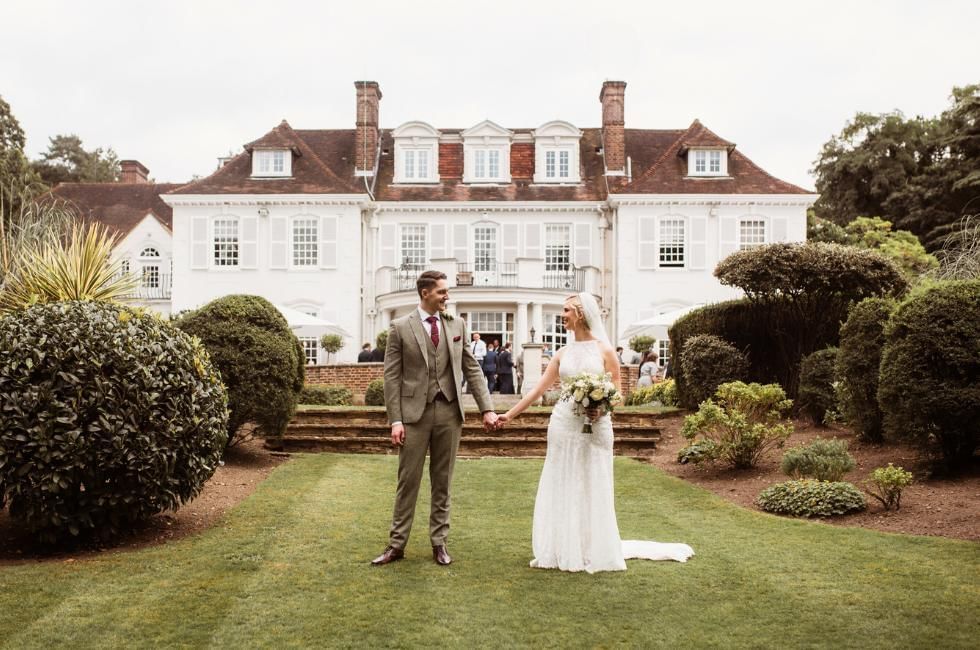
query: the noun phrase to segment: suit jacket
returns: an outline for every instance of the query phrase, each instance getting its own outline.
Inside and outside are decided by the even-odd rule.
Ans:
[[[505,350],[500,352],[497,359],[497,372],[503,374],[511,373],[514,368],[512,353],[509,351]]]
[[[498,353],[494,350],[488,350],[482,364],[485,373],[497,373],[497,363]]]
[[[399,421],[408,424],[419,421],[425,410],[428,386],[428,349],[430,345],[417,309],[413,309],[409,314],[392,321],[389,331],[384,360],[384,385],[385,403],[389,424]],[[458,397],[463,396],[462,383],[464,377],[481,412],[494,410],[484,378],[483,369],[470,351],[465,323],[459,317],[450,321],[440,316],[442,335],[450,348],[450,370]],[[456,399],[461,416],[465,418],[462,399]]]

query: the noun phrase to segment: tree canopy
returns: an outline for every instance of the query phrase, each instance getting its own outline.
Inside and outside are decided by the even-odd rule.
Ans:
[[[61,182],[114,182],[120,173],[120,165],[116,154],[112,148],[105,149],[99,148],[89,151],[84,148],[81,139],[76,135],[57,135],[50,138],[48,150],[32,165],[47,185],[53,186]]]
[[[939,116],[906,118],[900,111],[880,114],[859,113],[823,147],[813,169],[820,198],[815,206],[816,216],[844,225],[861,216],[879,216],[893,223],[897,229],[908,230],[918,237],[929,251],[938,249],[956,221],[971,210],[980,212],[980,83],[953,89],[950,107]]]

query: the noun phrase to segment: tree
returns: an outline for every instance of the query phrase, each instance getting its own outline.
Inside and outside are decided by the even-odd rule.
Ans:
[[[85,150],[79,137],[73,134],[71,135],[57,135],[50,138],[48,151],[43,154],[40,160],[33,162],[34,168],[44,181],[52,186],[62,182],[113,182],[119,177],[120,165],[116,154],[112,148],[105,149],[99,148],[89,151]]]
[[[816,216],[844,225],[862,215],[879,215],[893,223],[896,228],[910,231],[920,239],[928,251],[936,250],[951,227],[963,214],[971,201],[980,198],[980,88],[979,84],[952,89],[950,108],[935,118],[916,117],[907,120],[900,111],[875,115],[861,112],[823,147],[813,169],[820,198],[815,206]]]
[[[46,189],[24,153],[26,138],[23,130],[13,113],[9,104],[0,97],[0,216],[6,221],[20,212],[26,198],[39,194]]]
[[[334,334],[324,334],[320,339],[320,345],[328,354],[328,363],[329,361],[329,355],[336,353],[344,347],[344,340],[340,335]]]
[[[912,279],[938,267],[939,263],[935,257],[927,252],[915,235],[906,230],[892,230],[892,223],[879,217],[858,217],[845,226],[845,230],[849,244],[862,248],[876,250],[894,262],[908,279]]]

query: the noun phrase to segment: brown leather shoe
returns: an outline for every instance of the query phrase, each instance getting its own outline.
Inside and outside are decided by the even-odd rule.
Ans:
[[[381,555],[372,560],[371,564],[375,566],[381,566],[404,558],[404,551],[390,546],[387,546]]]
[[[437,546],[433,546],[433,558],[436,563],[443,566],[451,564],[453,560],[447,551],[445,545],[439,545]]]

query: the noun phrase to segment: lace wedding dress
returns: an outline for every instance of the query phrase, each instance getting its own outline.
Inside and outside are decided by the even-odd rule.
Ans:
[[[534,555],[531,567],[590,572],[626,570],[625,559],[674,560],[684,562],[695,553],[688,545],[647,541],[621,541],[614,506],[613,461],[613,435],[611,418],[608,414],[594,422],[591,434],[582,433],[583,417],[575,415],[570,401],[560,401],[553,409],[547,433],[547,453],[538,488],[533,519],[532,543]],[[604,367],[597,340],[571,342],[565,349],[560,362],[560,375],[563,379],[584,372],[603,373]]]

